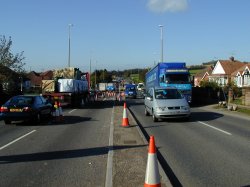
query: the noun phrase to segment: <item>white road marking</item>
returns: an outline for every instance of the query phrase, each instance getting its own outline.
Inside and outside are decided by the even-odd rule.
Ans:
[[[221,129],[215,127],[207,124],[203,122],[199,121],[198,122],[204,125],[219,131],[228,135],[232,135],[232,134],[228,132]]]
[[[16,142],[25,137],[35,132],[37,130],[32,130],[32,131],[16,139],[5,145],[1,147],[0,146],[0,150],[1,150]]]
[[[69,114],[75,111],[76,110],[78,109],[74,109],[68,112]]]
[[[114,106],[113,106],[111,118],[110,132],[109,139],[109,148],[107,164],[106,178],[105,187],[112,187],[113,185],[112,180],[113,182],[112,175],[113,159],[113,140],[114,124]]]

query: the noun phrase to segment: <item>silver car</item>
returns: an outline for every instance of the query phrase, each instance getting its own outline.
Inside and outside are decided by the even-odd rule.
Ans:
[[[157,119],[170,118],[183,118],[187,120],[189,119],[190,113],[190,107],[184,96],[180,93],[178,89],[173,87],[168,87],[164,88],[150,88],[147,92],[144,100],[145,108],[145,116],[152,115],[154,123],[155,122],[159,120]]]

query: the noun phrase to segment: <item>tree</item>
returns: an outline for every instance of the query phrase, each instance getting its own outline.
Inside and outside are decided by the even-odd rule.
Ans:
[[[23,51],[14,55],[11,51],[12,41],[10,36],[8,40],[4,37],[6,36],[0,36],[0,65],[7,67],[11,69],[16,72],[21,73],[19,72],[24,72],[24,70],[23,68],[25,64],[23,61],[25,58],[24,56],[23,58]]]

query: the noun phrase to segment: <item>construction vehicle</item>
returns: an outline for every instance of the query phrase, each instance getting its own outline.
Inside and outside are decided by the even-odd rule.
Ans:
[[[89,73],[84,73],[79,70],[79,68],[69,67],[67,68],[55,70],[53,72],[53,80],[42,80],[42,94],[45,98],[49,98],[53,100],[59,100],[62,106],[79,107],[80,107],[85,104],[89,101],[90,81],[89,77]]]

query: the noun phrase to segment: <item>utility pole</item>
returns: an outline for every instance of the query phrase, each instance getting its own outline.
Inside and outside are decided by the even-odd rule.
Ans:
[[[163,25],[159,25],[161,33],[161,62],[163,62]]]
[[[68,54],[68,67],[70,67],[70,54],[71,50],[70,41],[70,33],[71,29],[70,29],[73,25],[74,24],[69,24],[68,27],[69,34],[68,39],[68,51],[69,49]]]

